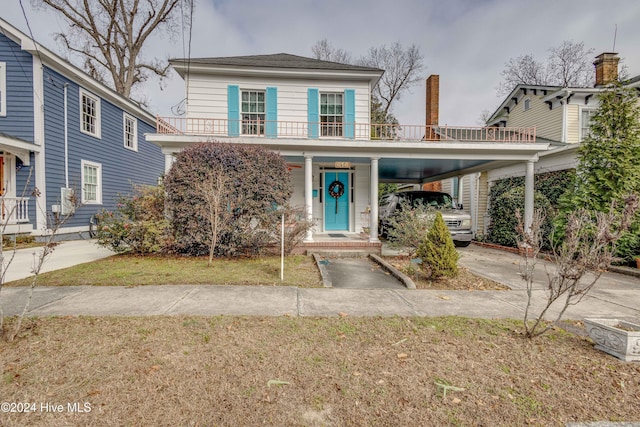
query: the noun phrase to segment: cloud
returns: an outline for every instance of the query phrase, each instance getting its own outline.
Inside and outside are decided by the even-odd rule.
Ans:
[[[432,73],[440,75],[440,124],[475,126],[482,110],[494,110],[502,100],[496,97],[496,87],[500,80],[500,72],[509,59],[528,52],[543,61],[548,54],[548,49],[567,40],[582,41],[597,54],[613,48],[614,29],[618,26],[616,49],[624,59],[632,77],[640,73],[640,58],[636,55],[640,26],[634,22],[640,14],[640,3],[636,0],[619,0],[609,3],[598,0],[446,0],[322,0],[272,0],[268,2],[256,0],[197,0],[190,52],[193,57],[209,57],[275,53],[282,52],[311,56],[311,45],[326,37],[333,45],[351,52],[356,58],[364,54],[369,47],[399,42],[406,47],[416,43],[425,56],[426,71],[424,78]],[[164,115],[171,115],[171,107],[184,98],[184,83],[175,73],[160,91],[158,79],[150,79],[142,92],[150,101],[151,111]],[[402,123],[419,124],[424,123],[425,82],[405,94],[393,110]],[[49,14],[32,10],[28,3],[24,2],[36,39],[54,51],[61,52],[50,35],[66,27],[60,18],[52,19]],[[159,34],[153,38],[146,54],[160,58],[187,56],[188,38],[186,34],[173,42]],[[18,2],[9,2],[3,9],[3,18],[20,28],[26,30]]]

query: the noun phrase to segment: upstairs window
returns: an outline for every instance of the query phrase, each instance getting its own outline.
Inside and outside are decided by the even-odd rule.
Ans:
[[[124,147],[137,152],[137,119],[134,117],[123,112],[123,125]]]
[[[100,138],[100,99],[97,97],[81,89],[80,90],[80,113],[81,115],[80,120],[81,132]]]
[[[320,96],[320,114],[321,136],[343,137],[343,94],[339,93],[322,93]]]
[[[524,111],[528,111],[531,107],[531,100],[530,98],[526,98],[524,101],[523,105],[523,109]]]
[[[242,133],[249,135],[264,135],[264,124],[266,119],[265,114],[265,91],[253,90],[243,90],[241,94],[241,106],[242,128]]]
[[[590,129],[592,118],[596,111],[597,110],[591,109],[582,109],[581,113],[580,130],[580,141],[584,140],[590,133]]]

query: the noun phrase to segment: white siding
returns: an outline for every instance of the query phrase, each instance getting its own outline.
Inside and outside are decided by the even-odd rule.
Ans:
[[[548,105],[542,102],[542,94],[534,95],[530,93],[523,98],[519,103],[512,108],[506,126],[509,127],[536,127],[536,135],[540,137],[550,139],[556,141],[561,141],[562,137],[562,116],[563,112],[561,107],[550,110]],[[524,112],[524,99],[530,98],[530,109]]]
[[[365,124],[370,122],[370,109],[369,82],[319,80],[262,78],[197,74],[192,74],[188,86],[188,118],[209,118],[227,120],[227,85],[238,85],[241,90],[246,89],[263,90],[267,87],[277,87],[277,107],[278,121],[307,122],[308,118],[307,92],[309,88],[315,88],[321,92],[335,92],[342,93],[346,89],[355,89],[355,123]],[[371,135],[356,135],[362,137]]]

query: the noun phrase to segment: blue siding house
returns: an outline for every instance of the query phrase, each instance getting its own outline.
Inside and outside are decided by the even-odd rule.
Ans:
[[[164,156],[158,146],[146,141],[144,135],[155,132],[156,118],[129,99],[123,97],[50,51],[0,18],[0,224],[6,224],[5,233],[26,233],[38,236],[48,234],[55,219],[67,218],[59,233],[64,234],[87,233],[91,216],[102,209],[114,209],[118,195],[130,193],[132,184],[156,184],[164,169]]]

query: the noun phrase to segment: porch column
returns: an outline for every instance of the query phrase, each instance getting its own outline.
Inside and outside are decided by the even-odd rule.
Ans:
[[[534,208],[534,175],[534,167],[535,163],[532,159],[526,162],[525,183],[525,210],[524,214],[525,228],[528,232],[530,229],[532,224]]]
[[[312,163],[313,156],[305,156],[305,167],[304,165],[305,179],[304,191],[305,197],[305,205],[307,217],[307,220],[311,222],[313,221],[313,186]],[[312,231],[311,227],[307,232],[304,242],[312,242],[313,240]]]
[[[173,153],[165,153],[167,152],[164,153],[165,159],[165,167],[164,171],[166,175],[167,174],[171,168],[174,161]]]
[[[379,242],[378,235],[378,185],[379,187],[378,178],[378,172],[379,174],[378,164],[379,158],[371,158],[371,166],[370,189],[370,199],[371,203],[370,210],[370,236],[369,241],[373,243],[375,242]]]

